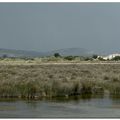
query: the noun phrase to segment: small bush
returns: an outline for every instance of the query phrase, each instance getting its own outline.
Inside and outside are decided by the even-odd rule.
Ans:
[[[103,61],[104,61],[106,60],[101,57],[98,57],[98,60]]]
[[[90,57],[85,57],[84,60],[87,61],[91,61],[94,60]]]
[[[73,56],[68,56],[64,57],[65,60],[69,60],[70,61],[75,59],[75,57]]]

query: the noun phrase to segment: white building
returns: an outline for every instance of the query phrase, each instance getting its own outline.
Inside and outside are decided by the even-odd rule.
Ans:
[[[103,57],[103,59],[108,60],[110,60],[117,56],[120,56],[120,54],[113,54]]]

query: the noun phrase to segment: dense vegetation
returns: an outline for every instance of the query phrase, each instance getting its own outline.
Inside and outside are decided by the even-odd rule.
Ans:
[[[105,60],[106,59],[102,59],[104,58],[99,56],[98,58],[98,55],[94,54],[91,56],[71,56],[73,55],[67,56],[63,56],[58,53],[54,53],[53,56],[40,57],[36,58],[38,57],[21,57],[23,56],[19,57],[9,57],[8,55],[4,54],[0,57],[0,63],[2,59],[3,60],[7,61],[11,60],[18,61],[19,59],[19,61],[23,60],[27,61],[28,60],[30,62],[36,62],[36,60],[40,62],[75,62],[88,61],[93,61],[91,62],[95,61],[99,62],[97,61],[120,61],[120,56],[115,56],[114,58]]]
[[[65,96],[67,97],[76,95],[91,94],[104,94],[108,93],[114,95],[119,95],[120,93],[120,64],[111,64],[113,63],[119,63],[120,57],[118,56],[111,60],[102,60],[104,59],[96,56],[98,55],[94,55],[90,57],[76,56],[62,56],[58,53],[55,53],[53,56],[38,58],[20,57],[22,58],[8,57],[5,55],[0,58],[0,97],[9,97],[30,98],[52,97],[61,96]],[[98,64],[76,64],[77,63],[98,63]],[[61,63],[71,63],[73,64],[63,64]],[[59,63],[61,64],[52,64],[51,63]],[[111,63],[109,64],[104,64],[104,63]],[[47,64],[45,63],[49,63],[51,64]]]
[[[30,65],[26,63],[27,64],[15,65],[5,65],[1,64],[0,67],[0,97],[9,97],[30,98],[35,98],[48,97],[65,96],[67,97],[76,95],[89,94],[105,94],[107,93],[117,95],[115,94],[120,95],[120,74],[119,76],[120,70],[120,65],[118,64],[83,64],[75,65],[77,64],[65,65],[59,64],[55,65],[51,64],[52,65],[36,65]]]

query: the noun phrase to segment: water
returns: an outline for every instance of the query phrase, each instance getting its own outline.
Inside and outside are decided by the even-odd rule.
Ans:
[[[44,100],[10,100],[4,99],[6,100],[0,100],[0,118],[80,118],[80,117],[82,118],[87,117],[85,118],[96,117],[113,117],[120,117],[120,98],[115,98],[117,97],[111,98],[107,97],[103,97],[99,96],[101,97],[89,97],[77,98],[79,97],[71,98],[60,99]]]

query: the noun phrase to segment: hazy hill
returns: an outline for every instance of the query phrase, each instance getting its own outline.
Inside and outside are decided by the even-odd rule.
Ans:
[[[71,56],[69,55],[78,56],[92,56],[90,55],[94,54],[94,52],[86,50],[87,49],[81,48],[64,48],[66,49],[62,49],[51,51],[45,54],[49,55],[53,55],[54,53],[58,53],[63,56]]]
[[[41,52],[30,51],[20,50],[9,49],[5,49],[1,48],[0,51],[0,56],[7,55],[9,57],[38,57],[43,56],[45,55]]]
[[[9,57],[38,57],[47,56],[51,56],[55,54],[53,53],[58,53],[63,56],[71,56],[69,55],[78,56],[90,56],[94,53],[92,52],[82,48],[68,48],[56,50],[47,52],[43,52],[29,51],[21,50],[7,49],[2,49],[1,47],[0,52],[0,57],[4,55],[7,55]]]

